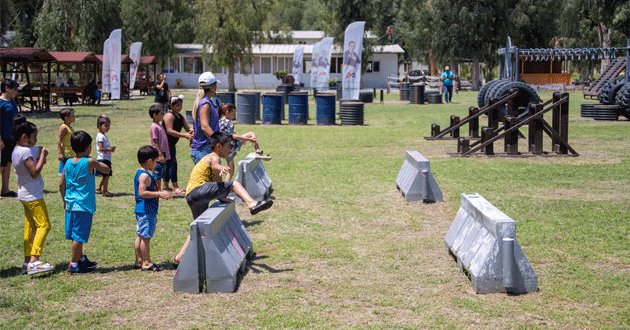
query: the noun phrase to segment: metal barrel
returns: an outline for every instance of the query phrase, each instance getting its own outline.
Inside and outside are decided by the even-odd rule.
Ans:
[[[308,111],[308,92],[292,92],[288,94],[289,102],[289,113],[288,124],[306,124],[309,116]]]
[[[288,104],[289,103],[288,98],[288,94],[294,90],[294,85],[292,84],[282,84],[278,86],[277,85],[276,91],[284,93],[284,104]]]
[[[284,94],[279,92],[273,92],[267,93],[262,95],[263,101],[263,105],[262,124],[281,124],[282,116],[284,112]]]
[[[409,94],[409,98],[410,104],[423,104],[425,103],[425,99],[424,95],[425,87],[423,84],[414,84],[410,86]]]
[[[317,125],[335,125],[336,100],[336,94],[330,93],[321,93],[316,95],[316,121]]]
[[[235,93],[233,92],[217,92],[216,96],[220,101],[220,103],[230,103],[234,105],[236,105],[235,98]]]
[[[410,84],[408,83],[400,83],[400,100],[403,101],[409,101],[410,99]]]
[[[255,124],[256,112],[256,106],[259,105],[259,93],[243,92],[245,93],[237,93],[237,122],[240,124]]]
[[[339,115],[342,126],[351,125],[363,125],[364,121],[364,103],[357,101],[341,101]]]

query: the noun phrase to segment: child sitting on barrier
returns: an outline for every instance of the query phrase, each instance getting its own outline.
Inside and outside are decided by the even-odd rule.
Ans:
[[[136,205],[134,210],[137,222],[136,232],[137,236],[134,245],[136,257],[134,268],[136,269],[140,268],[144,271],[160,271],[164,268],[152,262],[150,256],[150,240],[154,235],[156,227],[159,202],[159,198],[171,199],[171,195],[168,191],[159,191],[158,181],[149,172],[154,170],[160,157],[157,149],[146,144],[139,149],[137,155],[140,166],[136,173],[134,180],[134,184]]]
[[[219,107],[218,113],[220,117],[219,123],[221,132],[226,134],[232,138],[231,150],[226,159],[227,164],[230,170],[227,174],[225,181],[231,181],[234,174],[234,162],[233,160],[242,145],[249,141],[254,147],[257,157],[264,160],[271,160],[270,156],[264,154],[259,145],[256,136],[253,132],[249,132],[242,135],[235,134],[234,125],[232,121],[236,118],[236,107],[230,103],[222,103]]]
[[[219,131],[212,134],[210,138],[210,144],[213,148],[213,152],[205,156],[196,164],[191,173],[186,192],[186,200],[190,208],[194,219],[196,219],[207,210],[211,201],[216,199],[223,203],[231,203],[233,201],[227,197],[229,193],[233,192],[246,203],[252,215],[256,214],[271,207],[273,203],[273,200],[257,201],[253,199],[239,182],[224,182],[220,180],[231,168],[221,165],[220,159],[225,158],[229,155],[231,148],[231,137]],[[181,250],[175,258],[175,262],[179,263],[190,241],[190,235]]]

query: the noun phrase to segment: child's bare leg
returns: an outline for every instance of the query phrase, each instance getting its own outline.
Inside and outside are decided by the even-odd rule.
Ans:
[[[136,258],[134,266],[138,268],[138,267],[142,267],[143,263],[142,255],[140,247],[141,241],[141,237],[138,235],[136,238],[134,245],[134,247]]]
[[[109,176],[103,176],[102,181],[101,179],[102,188],[101,190],[103,193],[108,192],[108,186]]]
[[[103,176],[100,181],[98,186],[97,191],[101,191],[101,192],[103,191],[102,187],[103,189],[105,178],[105,176]]]
[[[179,253],[175,256],[174,261],[179,264],[180,263],[185,252],[190,242],[190,236],[189,234],[186,240]]]
[[[74,263],[78,263],[81,258],[83,257],[83,252],[82,247],[83,243],[82,242],[72,241],[72,247],[71,262]]]
[[[257,205],[257,201],[256,201],[250,196],[242,185],[238,182],[233,182],[231,190],[246,203],[249,209],[250,209]]]
[[[248,140],[255,139],[253,140],[257,141],[252,143],[254,147],[256,152],[261,152],[261,150],[259,144],[258,144],[256,135],[252,132],[249,132],[244,134],[241,136],[245,138]]]
[[[226,174],[225,181],[231,181],[232,178],[234,174],[234,161],[233,159],[228,162],[228,167],[230,168],[228,173]]]
[[[142,258],[142,268],[145,269],[149,268],[152,264],[150,257],[150,238],[146,238],[140,237],[140,250]]]

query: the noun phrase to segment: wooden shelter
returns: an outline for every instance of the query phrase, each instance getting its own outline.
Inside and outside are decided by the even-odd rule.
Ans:
[[[146,91],[147,93],[151,93],[153,88],[153,83],[156,76],[158,62],[155,56],[142,56],[139,63],[138,68],[138,72],[142,72],[145,74],[141,77],[136,76],[136,81],[133,89],[137,89],[141,91]]]
[[[560,84],[571,85],[571,60],[554,60],[550,59],[530,61],[525,61],[522,54],[519,61],[519,78],[528,84],[534,85],[555,84]]]
[[[84,95],[84,89],[90,80],[89,73],[93,73],[93,78],[98,80],[98,68],[102,65],[102,61],[97,58],[97,56],[90,52],[49,52],[56,60],[57,65],[54,72],[58,74],[63,73],[67,74],[72,73],[77,73],[79,77],[77,87],[71,86],[55,86],[51,87],[51,95],[52,103],[58,103],[58,98],[63,95],[72,95],[81,98],[83,104],[86,100],[86,95]]]
[[[50,106],[50,81],[51,77],[52,63],[56,62],[55,58],[43,48],[0,48],[0,62],[4,79],[9,78],[14,74],[18,76],[17,80],[21,81],[22,88],[20,90],[16,102],[20,108],[24,107],[33,111],[49,110]],[[47,80],[44,80],[44,74],[47,74]]]

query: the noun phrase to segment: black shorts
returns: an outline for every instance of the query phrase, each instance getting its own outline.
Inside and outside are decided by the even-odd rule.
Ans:
[[[95,171],[95,175],[97,176],[101,176],[105,177],[112,176],[113,174],[111,162],[110,160],[100,159],[96,161],[98,161],[106,165],[107,165],[110,170],[110,173],[106,174],[103,173],[97,170]]]
[[[4,145],[4,147],[1,152],[0,168],[1,167],[5,167],[10,163],[12,163],[11,156],[12,158],[12,153],[16,145],[16,144],[15,140],[2,138],[2,141]]]
[[[232,181],[226,182],[208,182],[201,186],[194,189],[186,195],[186,200],[192,212],[193,219],[195,219],[208,209],[209,204],[211,200],[226,198],[232,189]]]

